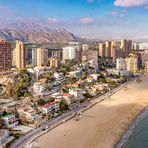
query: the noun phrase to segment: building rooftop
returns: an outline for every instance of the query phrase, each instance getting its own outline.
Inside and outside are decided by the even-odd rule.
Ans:
[[[43,107],[42,105],[43,108],[48,108],[55,105],[56,104],[57,104],[61,101],[53,101],[55,102],[51,102],[47,104],[46,103]]]
[[[63,95],[63,96],[68,97],[72,97],[74,95],[66,93],[64,94]]]
[[[4,129],[0,129],[0,137],[4,136],[6,134],[4,133],[8,131]]]
[[[1,117],[4,118],[8,118],[16,115],[11,114],[8,114]]]

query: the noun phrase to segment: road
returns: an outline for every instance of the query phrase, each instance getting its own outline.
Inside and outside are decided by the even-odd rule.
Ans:
[[[128,82],[127,82],[123,84],[117,88],[116,88],[113,90],[99,97],[97,97],[94,99],[88,102],[85,102],[80,105],[80,107],[72,111],[70,111],[66,113],[65,113],[58,117],[46,122],[47,123],[43,123],[39,128],[34,129],[25,135],[16,140],[13,144],[10,145],[10,148],[19,148],[26,147],[26,144],[32,141],[38,136],[44,132],[45,132],[44,129],[48,126],[50,130],[60,124],[74,117],[76,112],[82,112],[88,109],[94,105],[102,101],[108,97],[110,97],[110,96],[123,88],[125,87],[122,87],[128,84]]]
[[[6,90],[4,86],[1,86],[0,89],[0,95],[3,95],[6,91]]]

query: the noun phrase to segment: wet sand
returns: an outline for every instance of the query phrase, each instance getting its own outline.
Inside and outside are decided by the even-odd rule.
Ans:
[[[142,77],[142,82],[138,83],[134,81],[128,84],[127,90],[123,89],[112,96],[110,101],[106,100],[94,106],[82,114],[85,115],[81,117],[79,121],[75,121],[75,118],[61,125],[44,135],[38,138],[36,147],[47,148],[113,148],[116,143],[120,140],[122,136],[128,128],[129,126],[140,113],[142,110],[148,106],[148,76]]]

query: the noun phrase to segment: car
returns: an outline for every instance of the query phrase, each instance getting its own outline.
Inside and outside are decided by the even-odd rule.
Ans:
[[[50,126],[45,126],[47,127],[43,128],[43,131],[47,130],[49,127]]]

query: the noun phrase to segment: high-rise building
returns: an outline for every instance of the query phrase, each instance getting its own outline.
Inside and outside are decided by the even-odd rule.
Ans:
[[[33,66],[37,66],[37,48],[33,48],[32,51],[32,64]]]
[[[15,54],[15,64],[18,69],[22,69],[26,67],[26,49],[25,44],[24,44],[20,41],[16,41]]]
[[[148,61],[145,61],[145,69],[147,73],[148,71]]]
[[[97,69],[98,69],[98,64],[99,54],[97,50],[89,50],[85,51],[82,51],[82,55],[81,58],[82,56],[82,61],[89,61],[92,65],[94,67]]]
[[[121,42],[121,47],[120,47],[122,50],[124,54],[123,56],[126,57],[128,56],[132,49],[132,41],[130,40],[126,40],[122,39]]]
[[[119,70],[125,70],[126,68],[126,60],[123,58],[118,58],[116,61],[116,69]]]
[[[26,44],[26,64],[28,64],[28,65],[34,62],[32,62],[32,58],[33,54],[32,56],[33,52],[33,49],[37,48],[37,45],[33,44]]]
[[[80,60],[81,62],[81,51],[79,47],[77,46],[69,46],[64,48],[63,47],[63,52],[62,57],[63,55],[63,60],[70,60],[74,59],[74,60],[79,62]]]
[[[107,41],[109,42],[105,42],[105,57],[110,58],[111,56],[111,42]]]
[[[35,59],[36,57],[36,63],[37,67],[47,66],[48,62],[48,49],[42,48],[37,48],[35,53],[36,55]]]
[[[141,53],[142,63],[143,68],[145,66],[145,62],[148,61],[148,50],[143,50],[145,51]]]
[[[139,50],[140,48],[139,43],[135,42],[136,43],[132,43],[132,50]]]
[[[11,44],[5,41],[1,40],[0,41],[0,71],[7,71],[11,69],[12,65],[12,57]]]
[[[89,50],[89,45],[87,44],[83,44],[82,46],[82,50],[85,51],[85,50]]]
[[[55,67],[55,68],[59,67],[60,63],[59,59],[55,58],[51,58],[49,59],[50,67]]]
[[[62,59],[62,49],[50,49],[49,52],[49,57],[58,58],[58,59]]]
[[[103,58],[104,56],[105,58],[105,43],[100,43],[99,46],[99,56]]]
[[[15,53],[15,48],[16,44],[17,43],[13,42],[12,41],[11,46],[12,54],[11,52],[12,58],[12,67],[13,67],[17,66],[15,65],[16,61],[15,62],[16,58]]]
[[[116,62],[117,56],[117,49],[118,51],[117,47],[117,43],[114,41],[112,42],[111,43],[111,56],[113,60],[113,62]]]
[[[135,72],[139,69],[138,66],[138,56],[135,54],[130,54],[129,57],[126,58],[126,68],[128,71]]]

